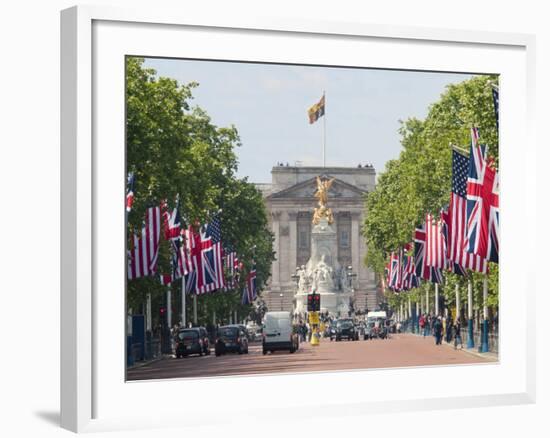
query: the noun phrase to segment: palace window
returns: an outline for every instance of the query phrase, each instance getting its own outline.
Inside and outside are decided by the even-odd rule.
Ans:
[[[309,246],[309,241],[308,234],[307,230],[303,230],[303,229],[299,231],[299,238],[298,245],[300,249],[307,249]]]
[[[345,248],[349,247],[350,243],[349,242],[349,231],[347,230],[341,230],[340,235],[340,247]]]

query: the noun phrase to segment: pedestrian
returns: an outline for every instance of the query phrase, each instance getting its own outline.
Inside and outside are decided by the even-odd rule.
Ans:
[[[449,343],[451,342],[452,336],[452,318],[450,312],[449,312],[446,319],[446,325],[445,330],[446,328],[445,334],[446,332],[446,342]]]
[[[442,318],[441,316],[437,317],[437,318],[434,323],[434,333],[436,340],[436,345],[440,345],[442,344],[443,332],[443,325]]]
[[[420,317],[419,321],[419,325],[422,332],[423,332],[423,336],[425,336],[425,322],[426,324],[425,316],[422,314]]]
[[[460,344],[460,349],[464,348],[463,347],[463,344],[461,334],[461,324],[459,319],[458,318],[455,322],[454,327],[454,347],[455,351],[457,349],[457,345]]]
[[[425,337],[429,335],[431,332],[431,327],[433,322],[432,319],[431,315],[428,313],[426,316],[426,320],[425,324],[424,335]]]

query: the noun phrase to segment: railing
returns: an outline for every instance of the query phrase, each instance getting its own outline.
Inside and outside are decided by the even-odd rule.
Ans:
[[[488,351],[492,353],[498,354],[499,350],[499,336],[498,331],[494,331],[490,330],[488,336]],[[417,326],[412,330],[413,327],[410,321],[405,321],[401,323],[401,332],[411,333],[420,335],[424,335],[424,330]],[[481,334],[481,330],[477,329],[473,331],[474,348],[479,351],[482,341]],[[468,339],[468,330],[467,326],[461,326],[461,337],[464,348],[466,348]],[[446,342],[447,340],[446,332],[443,332],[443,341]],[[433,334],[430,328],[428,330],[427,335],[432,336]],[[454,335],[450,339],[450,344],[454,344]]]
[[[150,360],[157,358],[161,356],[161,344],[160,339],[154,339],[150,341],[146,341],[144,345],[139,343],[132,344],[132,354],[135,362],[145,361]]]

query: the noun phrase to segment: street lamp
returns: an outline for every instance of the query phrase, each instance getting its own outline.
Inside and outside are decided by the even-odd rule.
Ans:
[[[299,291],[299,283],[300,277],[299,273],[300,271],[300,267],[296,267],[295,272],[295,274],[291,275],[291,279],[295,282],[295,289],[293,303],[293,311],[294,317],[296,317],[295,312],[296,312],[297,302],[297,298],[296,296]],[[282,299],[281,301],[281,311],[282,309]]]
[[[280,301],[281,307],[281,311],[283,311],[283,295],[284,297],[283,293],[280,293],[279,296],[281,300]]]
[[[349,266],[346,268],[347,272],[346,274],[349,280],[349,287],[352,287],[353,278],[357,277],[357,273],[353,273],[353,267],[351,266]]]

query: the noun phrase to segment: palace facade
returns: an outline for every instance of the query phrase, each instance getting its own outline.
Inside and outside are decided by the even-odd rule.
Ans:
[[[334,214],[334,226],[337,232],[337,260],[341,266],[351,267],[354,275],[351,279],[354,292],[354,308],[362,310],[376,308],[379,302],[375,274],[363,264],[368,250],[360,230],[364,219],[364,196],[375,188],[375,170],[372,166],[358,167],[321,167],[277,166],[272,168],[272,184],[256,184],[264,196],[271,228],[275,238],[274,247],[276,259],[273,263],[271,277],[266,289],[262,295],[269,310],[292,310],[294,295],[297,289],[296,281],[292,277],[296,272],[296,268],[306,264],[309,259],[311,251],[311,236],[313,211],[317,204],[314,194],[317,188],[316,177],[336,178],[329,191],[328,204]]]

